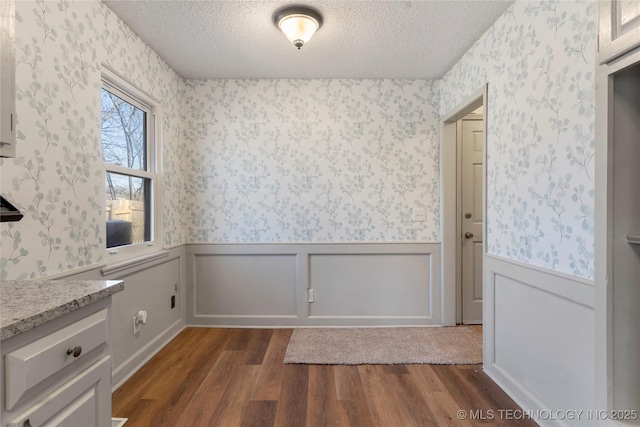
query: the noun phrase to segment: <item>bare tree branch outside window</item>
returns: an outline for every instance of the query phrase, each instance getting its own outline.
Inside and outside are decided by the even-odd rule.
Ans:
[[[145,127],[146,113],[136,107],[104,89],[101,89],[101,98],[102,140],[103,158],[105,162],[134,169],[146,170],[146,131]],[[141,187],[135,187],[134,180],[130,179],[126,188],[117,187],[110,181],[108,190],[113,200],[122,196],[134,201],[140,193]]]
[[[108,166],[106,175],[107,215],[108,220],[119,219],[132,223],[133,243],[149,240],[149,228],[148,219],[149,197],[148,190],[150,179],[137,176],[135,171],[147,171],[147,145],[146,112],[107,90],[101,88],[102,156],[105,164],[120,166],[131,170],[131,175],[124,173],[109,171]]]

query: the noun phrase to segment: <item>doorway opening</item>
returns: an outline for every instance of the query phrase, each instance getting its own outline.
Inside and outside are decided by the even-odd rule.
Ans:
[[[441,168],[442,186],[442,269],[443,298],[442,303],[443,325],[450,326],[457,324],[483,324],[484,265],[486,225],[484,220],[486,211],[486,145],[485,138],[487,126],[487,85],[485,85],[443,117],[443,139]]]

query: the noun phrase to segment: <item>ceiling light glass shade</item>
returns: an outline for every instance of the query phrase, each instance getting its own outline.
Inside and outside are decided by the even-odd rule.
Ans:
[[[322,22],[321,17],[318,13],[311,9],[301,8],[293,8],[283,10],[276,15],[276,24],[289,40],[299,49],[307,42],[320,27]]]

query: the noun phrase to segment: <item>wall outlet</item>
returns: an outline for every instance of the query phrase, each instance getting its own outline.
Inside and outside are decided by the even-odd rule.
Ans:
[[[173,295],[171,297],[171,309],[175,308],[176,302],[176,297],[177,296]]]
[[[136,335],[140,332],[141,327],[141,323],[138,320],[138,316],[136,315],[134,316],[133,317],[133,334]]]
[[[313,303],[315,299],[314,290],[315,289],[308,289],[307,292],[307,302],[309,303]]]

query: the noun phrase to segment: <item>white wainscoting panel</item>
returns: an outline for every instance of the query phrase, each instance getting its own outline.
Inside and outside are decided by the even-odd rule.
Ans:
[[[400,317],[413,317],[427,319],[431,317],[432,309],[430,274],[430,254],[362,254],[358,255],[338,254],[336,255],[310,255],[310,288],[314,290],[315,303],[310,304],[310,318],[395,316]]]
[[[586,411],[595,409],[595,349],[593,297],[594,291],[591,281],[492,256],[485,256],[484,370],[492,378],[525,410],[542,411],[555,411],[584,410],[582,420],[548,419],[535,420],[541,425],[601,425],[589,422]]]
[[[125,290],[112,296],[112,302],[109,328],[112,353],[112,386],[116,389],[178,334],[186,325],[186,274],[184,245],[162,251],[151,257],[136,258],[113,265],[97,265],[92,270],[72,271],[60,279],[85,279],[89,280],[120,279],[124,280]],[[149,319],[137,335],[133,335],[133,317],[140,310],[147,310]],[[176,307],[171,308],[171,298],[176,295]]]
[[[296,316],[296,255],[273,255],[257,254],[235,255],[210,254],[212,255],[197,255],[195,267],[195,280],[198,285],[195,289],[195,316],[214,313],[219,316]]]
[[[363,243],[355,244],[187,244],[188,286],[188,325],[199,326],[379,326],[440,324],[440,243]],[[308,289],[313,289],[315,302],[307,302]]]

